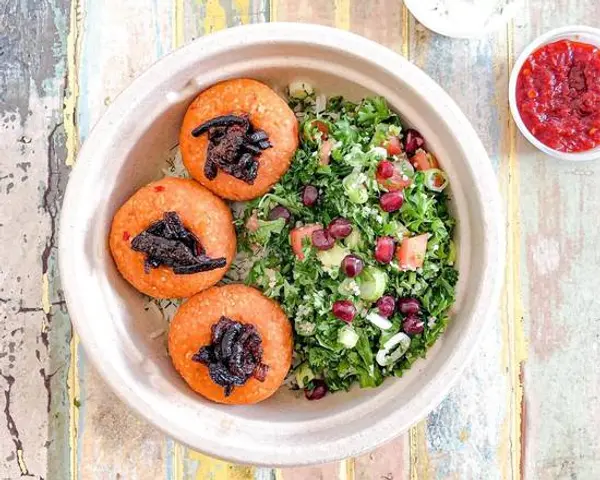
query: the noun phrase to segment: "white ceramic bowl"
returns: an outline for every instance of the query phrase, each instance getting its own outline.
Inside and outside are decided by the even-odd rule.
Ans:
[[[495,175],[479,138],[452,99],[423,72],[390,50],[358,36],[326,27],[296,24],[265,24],[235,28],[203,38],[162,59],[133,82],[112,104],[92,132],[81,151],[65,196],[60,233],[60,265],[62,282],[71,317],[90,361],[118,395],[142,416],[174,438],[208,454],[237,462],[283,466],[326,462],[358,454],[398,435],[424,416],[439,403],[468,362],[489,314],[495,310],[503,271],[504,222]],[[403,379],[389,379],[379,388],[332,394],[317,402],[306,402],[301,395],[282,387],[273,398],[255,406],[235,407],[214,404],[191,392],[169,362],[163,338],[153,340],[151,333],[166,326],[160,316],[144,311],[144,299],[118,275],[107,247],[107,237],[114,212],[138,187],[161,175],[159,170],[170,150],[177,145],[178,131],[187,105],[199,91],[221,80],[233,77],[254,77],[278,88],[297,78],[308,79],[324,93],[342,94],[354,99],[375,93],[383,96],[411,124],[421,131],[451,179],[454,209],[459,221],[457,235],[460,274],[459,299],[450,327],[426,359],[418,362]]]
[[[539,150],[546,154],[562,160],[575,161],[587,161],[600,158],[600,146],[590,150],[574,153],[566,153],[555,150],[547,146],[541,142],[528,130],[523,121],[517,106],[516,95],[516,88],[518,76],[521,70],[523,65],[529,56],[540,48],[548,44],[561,40],[570,40],[577,41],[594,45],[600,48],[600,29],[586,26],[567,26],[552,30],[542,35],[537,38],[525,48],[518,58],[512,70],[509,83],[509,100],[510,108],[513,118],[519,129],[526,139]]]

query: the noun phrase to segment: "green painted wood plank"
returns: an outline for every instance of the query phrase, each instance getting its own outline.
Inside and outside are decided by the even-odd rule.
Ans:
[[[513,400],[510,372],[516,367],[509,325],[515,320],[504,304],[503,314],[497,313],[486,329],[477,353],[460,380],[440,406],[421,424],[411,431],[412,477],[417,478],[514,478],[515,473],[511,468],[511,447],[510,416]],[[507,80],[507,41],[505,29],[472,41],[450,39],[430,32],[411,18],[410,25],[410,42],[408,52],[410,59],[432,76],[457,102],[471,121],[483,141],[493,163],[497,169],[503,169],[509,148],[509,134],[506,121],[508,113],[506,108]]]
[[[538,152],[519,133],[516,148],[520,174],[519,182],[520,202],[517,213],[521,221],[520,245],[522,260],[520,274],[523,279],[524,314],[529,357],[524,368],[524,400],[523,473],[526,478],[569,478],[594,479],[600,476],[600,427],[597,420],[599,415],[600,375],[595,367],[600,359],[600,304],[596,298],[600,283],[598,275],[600,231],[597,227],[597,209],[600,204],[600,194],[595,179],[600,172],[598,162],[576,164],[554,160]],[[535,37],[553,28],[571,24],[586,24],[598,27],[600,4],[594,0],[559,0],[552,2],[527,1],[515,20],[513,47],[515,57]]]

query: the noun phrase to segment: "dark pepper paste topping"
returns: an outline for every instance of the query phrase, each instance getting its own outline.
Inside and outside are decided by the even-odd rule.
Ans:
[[[197,137],[207,132],[209,141],[204,171],[205,176],[210,180],[216,178],[218,167],[230,175],[252,185],[257,177],[259,165],[258,158],[264,150],[272,147],[266,132],[262,130],[253,128],[247,116],[227,115],[214,118],[195,128],[192,132],[192,136]]]
[[[192,360],[206,365],[209,369],[210,378],[218,385],[224,387],[224,393],[226,397],[230,396],[235,386],[244,385],[252,376],[263,383],[270,367],[262,363],[263,350],[261,337],[253,325],[241,323],[222,316],[217,323],[213,324],[211,330],[211,344],[200,348],[198,352],[192,356]]]
[[[174,274],[190,274],[208,271],[224,267],[226,263],[226,258],[212,258],[208,257],[196,236],[183,225],[179,216],[176,212],[165,212],[162,219],[150,225],[147,229],[136,236],[131,242],[131,249],[146,254],[144,265],[145,272],[149,273],[151,268],[157,268],[162,265],[172,268]]]
[[[528,57],[518,75],[516,90],[517,107],[524,123],[533,136],[552,149],[563,152],[579,152],[592,149],[600,144],[600,50],[593,45],[567,40],[561,40],[541,47]]]

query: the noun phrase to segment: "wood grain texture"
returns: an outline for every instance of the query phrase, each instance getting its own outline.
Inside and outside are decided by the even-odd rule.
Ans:
[[[172,49],[171,21],[172,5],[168,3],[143,0],[128,2],[113,0],[90,0],[80,4],[81,25],[79,48],[74,53],[78,58],[70,62],[78,67],[77,80],[79,95],[75,111],[78,137],[83,140],[114,97],[153,62]],[[72,431],[72,478],[88,479],[125,478],[138,479],[164,478],[167,466],[166,438],[153,427],[136,417],[110,390],[86,360],[80,348],[74,347],[76,357],[71,366],[76,369],[73,388],[79,392],[76,411],[77,422]]]
[[[412,462],[411,470],[413,478],[515,478],[516,472],[511,470],[511,443],[510,416],[512,401],[511,369],[513,368],[508,323],[515,321],[510,313],[503,315],[498,312],[485,328],[482,340],[474,359],[450,394],[424,423],[411,432]],[[507,35],[505,29],[478,40],[468,41],[451,39],[431,33],[415,21],[410,20],[409,58],[436,80],[457,102],[474,126],[485,146],[494,165],[498,168],[508,153],[507,110],[505,105],[507,96]]]
[[[539,153],[519,134],[516,145],[520,177],[521,254],[523,259],[520,273],[523,280],[524,312],[529,356],[524,368],[524,401],[523,474],[527,479],[557,478],[600,479],[600,448],[599,419],[600,373],[595,366],[600,358],[600,304],[597,293],[600,286],[597,268],[600,262],[600,231],[597,227],[597,209],[600,204],[600,193],[594,180],[600,169],[596,161],[577,164],[557,161]],[[599,27],[600,7],[599,2],[558,0],[546,3],[527,1],[515,20],[514,35],[514,55],[518,55],[526,44],[537,35],[556,27],[569,24],[587,24]]]
[[[65,77],[66,31],[70,7],[66,0],[41,0],[37,2],[22,0],[0,0],[0,324],[0,478],[15,478],[26,476],[40,478],[52,473],[61,474],[60,464],[68,455],[68,415],[66,387],[70,331],[65,315],[62,293],[56,280],[56,232],[60,205],[69,171],[62,162],[65,150],[65,135],[61,110]]]

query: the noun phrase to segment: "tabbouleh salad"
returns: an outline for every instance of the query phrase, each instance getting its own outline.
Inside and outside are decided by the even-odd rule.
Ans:
[[[369,97],[357,104],[340,97],[325,98],[315,94],[310,84],[298,82],[289,86],[290,104],[300,123],[301,143],[290,169],[271,192],[246,204],[237,221],[240,254],[252,262],[246,281],[280,303],[293,324],[295,333],[293,383],[311,399],[321,398],[328,392],[346,390],[356,383],[363,387],[377,387],[387,376],[400,376],[436,342],[449,321],[448,312],[454,301],[458,274],[454,267],[455,249],[452,238],[455,221],[449,212],[445,188],[449,182],[433,155],[427,152],[424,139],[417,131],[403,128],[401,120],[381,97]]]

